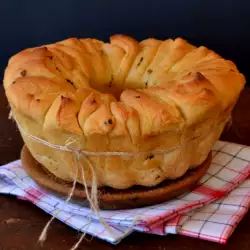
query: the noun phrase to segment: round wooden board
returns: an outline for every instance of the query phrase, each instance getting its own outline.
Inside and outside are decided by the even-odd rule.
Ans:
[[[118,209],[128,209],[157,204],[164,202],[187,192],[195,188],[199,180],[210,166],[212,157],[210,152],[206,160],[201,165],[194,169],[189,171],[182,177],[173,181],[166,180],[155,187],[147,187],[137,186],[124,190],[119,190],[107,187],[98,189],[99,204],[101,209],[107,209],[111,210]],[[48,190],[57,194],[65,195],[65,197],[69,194],[72,184],[57,178],[52,174],[47,172],[44,167],[35,160],[25,145],[23,146],[21,154],[21,159],[23,167],[31,178],[39,185]],[[82,205],[87,207],[89,206],[83,186],[77,183],[72,199]]]

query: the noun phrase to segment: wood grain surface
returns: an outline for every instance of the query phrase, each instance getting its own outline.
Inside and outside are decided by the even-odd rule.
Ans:
[[[35,250],[39,249],[54,250],[69,250],[79,237],[79,233],[56,220],[50,229],[47,241],[42,248],[36,244],[39,235],[45,224],[50,218],[47,214],[35,206],[25,201],[18,200],[14,197],[4,195],[0,195],[0,250]],[[250,249],[250,228],[249,224],[250,218],[250,212],[243,219],[238,226],[226,245],[222,245],[178,235],[158,236],[134,233],[121,242],[119,245],[115,246],[95,238],[87,237],[89,240],[83,241],[79,249],[85,250],[89,249],[94,250],[110,250],[112,249],[125,250],[195,250],[199,249],[206,250],[210,249],[217,250],[246,250]],[[19,159],[21,150],[23,143],[14,123],[8,119],[9,108],[2,87],[0,87],[0,165]],[[233,116],[232,126],[223,134],[221,139],[247,145],[250,145],[250,89],[245,89],[242,94],[233,112]]]

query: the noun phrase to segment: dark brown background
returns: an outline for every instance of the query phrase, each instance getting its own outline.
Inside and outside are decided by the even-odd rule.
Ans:
[[[123,250],[192,250],[200,249],[205,250],[211,249],[216,250],[250,250],[250,213],[248,213],[240,223],[226,245],[222,245],[182,236],[175,235],[161,236],[157,236],[135,233],[124,240],[117,246],[111,245],[103,241],[96,239],[89,241],[83,241],[79,249],[104,250],[118,249]],[[14,197],[0,195],[0,250],[25,250],[42,249],[36,243],[42,229],[50,217],[33,205],[27,202],[18,200]],[[7,102],[5,98],[3,89],[0,86],[0,165],[14,160],[19,159],[20,150],[23,145],[14,123],[7,119],[8,113]],[[223,139],[240,143],[250,145],[250,89],[244,90],[238,103],[233,113],[233,126],[223,135]],[[77,232],[58,221],[55,221],[50,229],[48,239],[43,249],[50,250],[69,250],[77,240],[79,236]]]

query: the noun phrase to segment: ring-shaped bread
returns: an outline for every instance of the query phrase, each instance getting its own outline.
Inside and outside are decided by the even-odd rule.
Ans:
[[[107,186],[123,190],[134,185],[154,186],[167,179],[175,179],[185,174],[188,169],[196,167],[205,160],[213,145],[219,138],[234,106],[245,84],[245,78],[238,70],[235,64],[203,46],[197,47],[180,38],[164,40],[150,38],[139,42],[132,38],[124,35],[115,35],[110,37],[110,44],[94,39],[81,39],[71,38],[52,44],[24,50],[11,57],[5,71],[4,80],[5,91],[15,119],[21,128],[20,132],[33,157],[55,176],[66,181],[74,181],[77,166],[79,166],[78,182],[82,183],[83,172],[89,186],[91,186],[92,175],[91,166],[93,166],[98,182],[98,187]],[[76,165],[75,154],[54,149],[33,140],[26,133],[44,140],[52,144],[63,145],[79,150],[91,152],[152,152],[165,148],[167,152],[129,155],[91,155],[80,156]]]

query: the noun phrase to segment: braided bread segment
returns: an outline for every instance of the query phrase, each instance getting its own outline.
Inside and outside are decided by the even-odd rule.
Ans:
[[[166,179],[174,179],[180,177],[189,169],[197,166],[202,163],[220,135],[245,83],[245,78],[238,70],[235,64],[203,46],[197,48],[180,38],[163,41],[151,38],[139,42],[130,37],[122,35],[113,35],[108,43],[93,39],[81,39],[71,38],[45,46],[24,50],[11,58],[5,71],[4,84],[7,98],[17,121],[27,133],[42,138],[48,142],[63,145],[69,145],[79,150],[98,152],[116,151],[123,152],[138,152],[153,151],[157,149],[171,149],[164,154],[141,154],[137,156],[86,156],[93,165],[98,179],[98,186],[110,186],[116,188],[127,188],[135,185],[154,186]],[[68,152],[60,152],[48,147],[34,142],[22,133],[24,140],[32,154],[41,164],[58,177],[69,181],[73,180],[75,171],[74,155]],[[85,167],[87,183],[91,186],[91,172],[84,159],[80,159],[80,164]],[[77,181],[82,182],[80,174]]]

